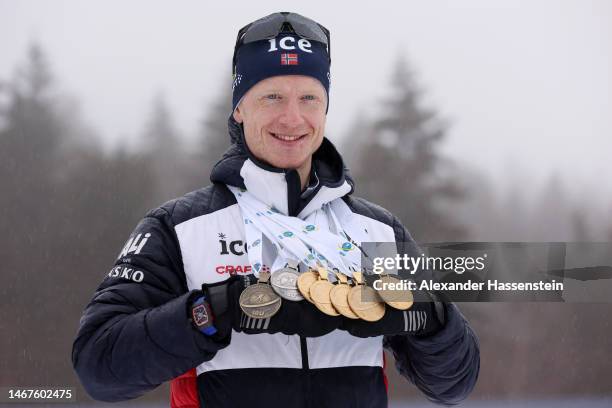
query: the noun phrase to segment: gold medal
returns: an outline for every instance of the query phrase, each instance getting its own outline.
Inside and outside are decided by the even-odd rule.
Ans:
[[[259,319],[265,319],[274,316],[279,310],[281,306],[281,298],[276,294],[268,283],[270,275],[268,272],[262,272],[257,284],[249,286],[242,291],[239,299],[239,303],[242,310],[248,317]]]
[[[330,292],[331,303],[338,312],[347,318],[356,319],[360,318],[351,309],[348,303],[348,295],[351,289],[351,286],[349,286],[347,277],[341,273],[335,273],[338,278],[338,283],[334,286]]]
[[[366,285],[361,272],[354,272],[353,277],[355,281],[356,285],[350,289],[348,296],[348,303],[352,311],[363,320],[372,322],[380,320],[385,315],[385,303],[375,300],[380,298],[374,289]]]
[[[340,314],[334,307],[331,302],[330,293],[334,286],[327,278],[327,270],[322,267],[318,267],[319,279],[310,286],[310,296],[312,301],[319,310],[324,313],[331,316],[337,316]]]
[[[319,276],[317,272],[311,269],[306,272],[302,273],[298,278],[297,283],[298,289],[304,298],[313,304],[313,300],[310,296],[310,289],[311,285],[317,281]]]
[[[395,309],[404,310],[410,309],[413,304],[413,296],[411,291],[407,289],[383,289],[377,291],[384,302]],[[381,287],[383,288],[391,286],[397,288],[401,287],[402,282],[396,275],[381,275],[380,277]]]

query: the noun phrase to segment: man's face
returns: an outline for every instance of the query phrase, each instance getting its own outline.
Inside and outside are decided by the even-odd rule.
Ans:
[[[326,91],[318,80],[308,76],[287,75],[268,78],[259,82],[248,91],[234,113],[235,120],[243,125],[246,142],[251,152],[258,158],[277,168],[288,169],[300,169],[310,165],[312,155],[322,143],[326,117]]]

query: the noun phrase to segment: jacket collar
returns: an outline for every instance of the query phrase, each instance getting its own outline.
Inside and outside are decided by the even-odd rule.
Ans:
[[[214,166],[210,176],[211,181],[248,189],[254,195],[261,201],[285,214],[304,218],[321,207],[325,203],[352,193],[354,184],[340,155],[334,145],[325,137],[321,146],[313,155],[313,165],[319,180],[318,185],[305,201],[301,196],[301,184],[297,171],[276,168],[262,162],[252,155],[245,143],[242,126],[230,116],[228,124],[231,146],[225,153],[220,161]]]

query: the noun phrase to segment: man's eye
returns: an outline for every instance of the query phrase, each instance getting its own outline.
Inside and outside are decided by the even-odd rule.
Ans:
[[[280,96],[277,94],[270,94],[265,96],[265,99],[271,100],[275,100],[280,99]]]
[[[304,100],[315,100],[317,99],[315,95],[305,95],[301,98]]]

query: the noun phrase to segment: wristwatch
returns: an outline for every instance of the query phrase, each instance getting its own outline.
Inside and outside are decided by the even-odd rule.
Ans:
[[[191,318],[195,327],[201,332],[206,335],[211,336],[217,333],[217,329],[214,327],[213,322],[214,318],[209,304],[206,300],[206,297],[203,295],[195,299],[191,307]]]

